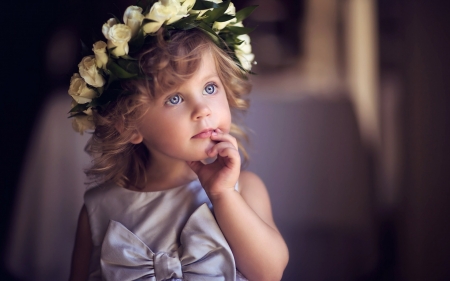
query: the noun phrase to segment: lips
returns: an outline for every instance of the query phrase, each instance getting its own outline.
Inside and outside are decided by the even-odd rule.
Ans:
[[[213,129],[206,129],[197,134],[192,137],[193,138],[203,139],[210,138],[212,133],[215,130]]]

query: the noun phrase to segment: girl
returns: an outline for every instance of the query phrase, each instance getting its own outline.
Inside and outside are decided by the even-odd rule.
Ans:
[[[82,132],[87,128],[96,128],[86,150],[94,157],[93,165],[86,174],[100,184],[86,192],[78,223],[70,280],[133,280],[144,278],[151,280],[267,280],[280,280],[289,257],[285,243],[273,221],[268,193],[262,181],[253,173],[242,171],[239,150],[246,156],[238,137],[244,136],[241,130],[232,121],[232,115],[247,108],[247,103],[243,98],[250,90],[243,61],[251,52],[245,52],[246,36],[242,36],[242,14],[236,13],[231,2],[214,3],[202,1],[182,7],[190,0],[182,1],[158,1],[148,9],[132,6],[125,12],[123,25],[112,19],[102,27],[108,42],[94,44],[95,57],[84,58],[80,65],[80,75],[74,74],[69,91],[75,100],[71,111],[74,118],[74,128]],[[155,12],[160,6],[166,9],[181,8],[172,17],[179,15],[184,8],[190,13],[174,19],[167,16],[158,27],[161,14]],[[139,36],[144,34],[145,42],[134,52],[137,62],[131,56],[133,39]],[[120,36],[128,39],[129,47],[118,40]],[[133,36],[133,24],[131,19],[139,25]],[[118,96],[114,89],[118,84],[122,92]],[[183,28],[185,22],[191,23],[191,28]],[[206,22],[216,34],[211,33]],[[114,29],[123,29],[115,34]]]

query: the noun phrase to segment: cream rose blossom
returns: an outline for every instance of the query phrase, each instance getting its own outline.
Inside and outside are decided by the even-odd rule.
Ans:
[[[181,8],[181,4],[180,4],[179,0],[161,0],[155,3],[154,3],[149,12],[145,17],[146,18],[155,21],[145,24],[143,28],[144,32],[148,34],[157,32],[161,26],[173,17],[177,15]]]
[[[131,37],[134,37],[137,33],[138,32],[144,18],[142,14],[142,8],[137,6],[129,6],[126,10],[123,17],[124,23],[131,28]]]
[[[224,28],[229,24],[237,21],[236,20],[234,17],[233,19],[223,22],[214,22],[213,26],[213,30],[218,31],[222,30]],[[236,10],[234,5],[231,1],[230,3],[225,13],[225,14],[233,16],[235,16]]]
[[[175,22],[179,20],[184,17],[188,16],[189,14],[189,13],[194,5],[196,0],[185,0],[179,2],[182,3],[180,9],[177,14],[169,19],[166,24],[170,24]]]
[[[72,126],[74,130],[78,132],[82,135],[86,130],[93,130],[95,129],[95,125],[93,121],[93,116],[91,115],[87,115],[82,114],[72,117]]]
[[[243,35],[236,36],[238,40],[243,41],[240,45],[236,45],[236,49],[235,51],[236,55],[240,62],[242,66],[245,70],[251,70],[253,59],[254,61],[254,55],[252,52],[251,44],[250,43],[250,39],[249,35],[245,34]]]
[[[82,135],[87,130],[91,130],[95,129],[95,125],[93,121],[92,111],[91,107],[86,110],[82,112],[85,114],[78,114],[72,117],[72,126],[74,130],[78,132]],[[71,104],[71,108],[75,107],[78,104],[74,99]]]
[[[86,83],[81,76],[77,73],[75,73],[71,78],[68,92],[78,104],[84,104],[89,102],[94,98],[97,96],[97,95],[96,91],[87,87]]]
[[[105,80],[102,76],[98,71],[96,64],[95,57],[93,56],[87,56],[82,59],[78,66],[79,68],[79,72],[82,78],[90,85],[96,87],[101,87],[105,84]]]
[[[110,52],[114,55],[118,57],[128,54],[129,48],[128,43],[131,38],[131,28],[124,24],[117,23],[116,19],[112,18],[104,24],[102,28],[102,32],[108,41],[107,43],[108,49],[114,49]]]
[[[248,34],[238,35],[237,38],[239,40],[243,42],[239,45],[236,47],[245,53],[250,53],[252,52],[251,41],[250,37]]]
[[[92,49],[95,55],[96,66],[99,68],[101,68],[105,69],[108,61],[108,55],[106,52],[107,44],[103,41],[98,41],[93,45],[93,49]]]

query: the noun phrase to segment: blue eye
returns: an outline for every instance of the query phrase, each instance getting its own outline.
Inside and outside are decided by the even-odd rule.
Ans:
[[[204,89],[204,94],[211,95],[215,93],[216,91],[216,85],[212,84],[208,84]]]
[[[166,104],[172,105],[176,105],[182,102],[183,98],[182,100],[181,96],[177,94],[178,95],[175,95],[171,97],[167,100]]]

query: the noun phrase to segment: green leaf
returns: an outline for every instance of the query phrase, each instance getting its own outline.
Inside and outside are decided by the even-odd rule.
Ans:
[[[128,72],[112,60],[109,60],[107,66],[108,70],[111,71],[112,74],[121,79],[128,79],[137,76],[137,74]]]
[[[138,60],[134,58],[127,54],[124,55],[120,57],[122,59],[134,61],[136,61]]]
[[[91,100],[93,101],[89,104],[93,107],[97,107],[99,106],[103,109],[112,101],[113,101],[117,100],[120,96],[125,95],[129,95],[133,93],[129,91],[124,91],[123,89],[119,88],[111,88],[104,92],[104,93],[101,97]]]
[[[169,25],[168,26],[169,28],[172,27],[176,29],[179,29],[186,30],[194,28],[199,25],[195,21],[197,17],[197,15],[196,14],[192,14],[187,17],[183,18],[176,22]]]
[[[219,8],[219,5],[216,3],[208,1],[201,0],[197,0],[192,9],[193,10],[203,10],[213,8]]]
[[[146,4],[142,6],[143,10],[143,15],[144,15],[148,14],[151,8],[158,0],[145,0]]]
[[[136,36],[131,39],[128,44],[130,49],[129,53],[133,54],[141,50],[143,45],[145,41],[145,35],[142,26],[141,27]]]
[[[253,31],[254,29],[255,28],[250,28],[234,26],[228,26],[224,29],[226,29],[230,31],[235,35],[237,36],[238,35],[247,34]]]
[[[106,50],[108,50],[109,58],[118,59],[118,57],[113,54],[112,51],[116,49],[118,47],[114,46],[116,47],[113,47],[109,49]]]
[[[209,25],[203,22],[200,22],[198,27],[200,30],[204,32],[211,37],[211,38],[219,47],[222,45],[221,40],[219,37]]]
[[[69,113],[81,112],[87,109],[89,104],[90,103],[87,103],[83,104],[78,104],[69,111]]]
[[[217,19],[216,18],[216,22],[225,22],[231,20],[235,18],[236,17],[231,15],[225,14],[223,15]]]
[[[96,88],[96,91],[98,95],[97,97],[101,96],[101,95],[104,91],[104,87],[102,86],[103,87]]]
[[[133,60],[123,59],[122,58],[117,60],[118,65],[128,73],[138,75],[139,73],[139,65],[137,61],[135,60]]]
[[[230,0],[228,0],[228,1],[220,3],[218,8],[214,9],[209,11],[204,14],[206,18],[205,17],[204,22],[208,23],[212,23],[222,16],[223,15],[224,15],[230,4]]]
[[[108,90],[111,85],[117,81],[118,81],[118,78],[108,70],[108,81],[104,87],[104,91]]]
[[[233,36],[224,36],[222,37],[229,47],[230,46],[239,45],[238,43],[237,45],[235,38],[237,37]],[[220,34],[223,35],[225,34]],[[241,40],[240,42],[242,42]]]
[[[242,21],[250,15],[258,6],[259,5],[254,5],[242,9],[237,12],[235,16],[236,16],[237,23]]]

